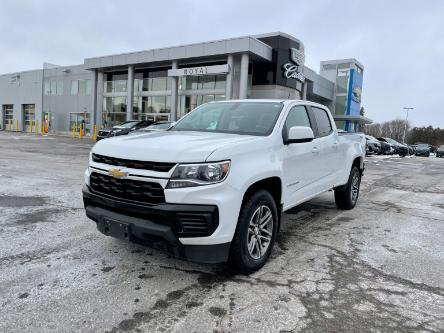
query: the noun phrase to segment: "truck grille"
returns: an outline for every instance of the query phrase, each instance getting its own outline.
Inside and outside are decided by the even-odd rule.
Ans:
[[[123,159],[105,156],[97,154],[92,154],[92,160],[97,163],[101,163],[109,165],[125,167],[135,169],[139,169],[155,171],[160,172],[169,172],[175,165],[175,163],[158,162],[154,162],[133,160]]]
[[[128,179],[117,179],[107,175],[96,173],[92,173],[90,177],[90,187],[95,192],[125,200],[134,201],[146,204],[159,204],[165,202],[164,190],[160,184],[152,182],[147,182]]]

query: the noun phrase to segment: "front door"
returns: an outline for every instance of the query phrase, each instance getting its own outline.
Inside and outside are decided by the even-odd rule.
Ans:
[[[283,149],[283,175],[284,207],[285,209],[298,203],[308,197],[317,194],[315,187],[317,181],[321,176],[320,150],[315,140],[311,142],[287,144]],[[284,138],[290,127],[299,126],[312,127],[306,106],[298,105],[291,108],[287,116],[284,126]]]

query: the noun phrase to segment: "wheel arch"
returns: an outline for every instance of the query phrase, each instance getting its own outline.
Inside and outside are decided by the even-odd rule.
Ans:
[[[248,187],[243,196],[241,207],[241,210],[246,202],[251,195],[259,190],[266,190],[271,194],[275,201],[278,212],[278,232],[280,227],[282,208],[282,182],[281,178],[276,176],[264,178],[255,182]]]

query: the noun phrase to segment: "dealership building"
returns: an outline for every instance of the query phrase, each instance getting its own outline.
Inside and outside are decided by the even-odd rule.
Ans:
[[[350,131],[359,131],[361,124],[372,123],[369,119],[360,114],[360,107],[364,67],[354,58],[321,62],[319,73],[305,66],[305,52],[303,43],[295,37],[280,32],[127,53],[84,59],[84,64],[68,66],[45,64],[42,69],[0,75],[0,126],[4,130],[35,131],[35,123],[43,125],[44,131],[57,132],[67,132],[83,123],[89,133],[95,124],[98,128],[107,127],[131,119],[167,120],[174,121],[201,104],[212,101],[249,98],[288,99],[304,99],[320,103],[329,107],[339,128]]]

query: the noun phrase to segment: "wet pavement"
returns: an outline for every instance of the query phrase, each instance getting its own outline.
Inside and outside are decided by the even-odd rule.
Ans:
[[[358,206],[352,211],[340,211],[335,208],[332,191],[284,213],[281,232],[271,258],[265,267],[251,276],[235,275],[226,265],[201,265],[175,259],[158,251],[103,236],[85,216],[82,205],[81,190],[90,144],[59,137],[40,137],[0,132],[0,332],[303,332],[388,332],[442,332],[444,328],[444,159],[430,158],[369,157]]]

